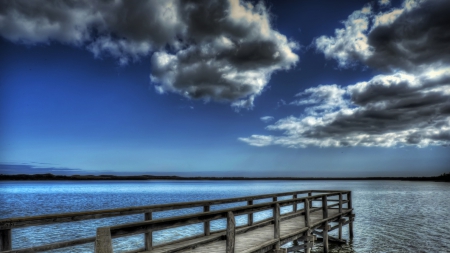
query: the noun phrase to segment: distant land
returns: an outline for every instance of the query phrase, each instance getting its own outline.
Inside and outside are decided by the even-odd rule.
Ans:
[[[10,175],[0,174],[0,181],[15,180],[392,180],[415,181],[425,181],[446,182],[450,182],[450,173],[445,173],[438,176],[430,177],[191,177],[169,176],[158,176],[150,175],[128,176],[106,175],[56,175],[49,173],[45,174],[20,174]]]

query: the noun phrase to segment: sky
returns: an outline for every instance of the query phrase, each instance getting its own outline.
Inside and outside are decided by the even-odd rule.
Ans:
[[[199,176],[286,176],[305,177],[434,176],[450,171],[450,4],[447,0],[361,1],[318,0],[314,1],[165,0],[161,1],[71,1],[0,1],[0,174],[37,173],[72,174],[137,174]]]

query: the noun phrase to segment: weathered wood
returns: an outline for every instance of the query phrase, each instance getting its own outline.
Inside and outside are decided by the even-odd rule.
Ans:
[[[205,221],[203,225],[204,225],[204,235],[206,236],[210,235],[210,223],[209,221]],[[204,206],[203,208],[203,212],[209,212],[210,210],[210,206]]]
[[[342,193],[339,193],[339,208],[338,206],[339,213],[342,213],[342,199],[343,201]],[[342,239],[342,223],[340,219],[339,223],[338,238],[341,239]],[[342,216],[341,217],[342,219]]]
[[[293,206],[293,212],[297,212],[298,207],[297,209],[297,207],[298,203],[294,203]],[[298,197],[297,193],[296,195],[295,193],[293,196],[293,199],[297,199]]]
[[[249,213],[248,216],[248,226],[254,225],[253,224],[253,213]],[[247,200],[247,205],[253,205],[253,200],[249,200],[248,202]]]
[[[310,227],[311,226],[310,213],[310,205],[308,199],[305,199],[304,202],[305,209],[304,209],[305,214],[304,218],[305,216],[305,225],[306,227]]]
[[[289,196],[295,194],[303,194],[311,191],[304,190],[306,191],[300,191],[260,195],[223,199],[210,200],[204,201],[184,202],[145,206],[132,207],[112,209],[68,213],[43,215],[27,217],[19,217],[3,219],[0,219],[0,230],[32,226],[54,224],[59,223],[72,222],[84,220],[105,218],[112,217],[150,212],[156,212],[181,209],[186,208],[199,207],[207,205],[216,205],[253,200],[270,198],[280,196]]]
[[[5,253],[30,253],[46,251],[57,249],[61,248],[74,246],[88,243],[92,243],[95,242],[96,237],[88,237],[90,238],[85,238],[68,241],[66,241],[54,243],[38,246],[36,246],[28,248],[16,249],[3,252]]]
[[[311,197],[312,196],[312,192],[310,192],[312,191],[308,192],[308,197]],[[312,201],[310,201],[309,204],[310,206],[308,207],[312,208],[313,206],[312,205]]]
[[[349,227],[349,235],[350,239],[353,239],[354,235],[353,230],[353,223],[350,218]],[[351,192],[348,192],[347,195],[348,205],[348,209],[352,209],[353,208],[352,205],[352,201]]]
[[[329,251],[328,234],[329,225],[328,227],[328,221],[326,221],[324,227],[322,236],[323,238],[323,251],[324,253],[328,253]]]
[[[278,198],[276,196],[272,198],[273,202],[279,201],[278,200]]]
[[[101,228],[97,228],[97,231],[95,243],[95,253],[113,253],[111,236],[110,229],[109,227],[99,227]]]
[[[279,239],[280,237],[281,228],[280,227],[280,206],[277,202],[273,210],[274,222],[274,239]],[[280,243],[278,242],[275,247],[275,249],[280,249]]]
[[[151,231],[144,233],[144,244],[145,250],[151,250],[153,245],[153,242],[152,231]],[[151,220],[152,220],[152,213],[150,212],[144,214],[144,220],[148,221]]]
[[[2,229],[4,230],[0,230],[0,251],[12,250],[12,238],[11,229]]]
[[[322,196],[322,205],[323,217],[324,219],[328,218],[328,207],[327,196],[325,195],[326,196]]]
[[[236,227],[235,218],[233,212],[229,211],[227,214],[227,221],[226,240],[226,253],[234,253],[235,251],[235,231]]]

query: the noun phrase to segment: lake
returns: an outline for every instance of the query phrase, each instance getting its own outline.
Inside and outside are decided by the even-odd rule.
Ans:
[[[0,218],[5,218],[124,207],[225,198],[304,190],[351,190],[355,217],[353,242],[343,246],[330,245],[331,252],[450,252],[450,184],[434,182],[382,181],[161,181],[150,181],[0,181]],[[131,215],[120,217],[24,228],[13,230],[13,249],[85,237],[95,236],[96,227],[139,221],[143,221],[143,215]],[[200,232],[203,227],[199,224],[168,232],[160,231],[154,233],[154,244]],[[132,236],[113,240],[115,252],[121,252],[143,246],[143,236]],[[93,243],[57,250],[51,252],[93,252]],[[201,212],[200,207],[169,212],[165,212],[163,216]],[[224,227],[224,220],[211,222],[212,230],[216,230]],[[254,219],[262,219],[271,215],[270,211],[258,214]],[[154,213],[153,218],[163,217],[162,213]],[[223,205],[219,208],[235,206],[236,205]],[[312,252],[322,252],[319,247]],[[345,225],[344,237],[348,236]],[[238,224],[247,222],[238,219]],[[287,206],[282,212],[290,211]],[[218,209],[213,206],[212,210]]]

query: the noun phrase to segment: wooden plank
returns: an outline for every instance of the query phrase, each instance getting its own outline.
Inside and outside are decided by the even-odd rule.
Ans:
[[[227,221],[226,240],[226,253],[234,253],[235,251],[235,226],[236,228],[235,218],[232,212],[230,210],[227,214]]]
[[[113,253],[111,236],[110,229],[109,227],[99,227],[101,228],[97,228],[97,231],[95,243],[95,253]]]
[[[11,229],[2,229],[4,230],[0,230],[0,251],[4,251],[11,250],[12,248],[12,238]]]
[[[88,243],[92,243],[95,242],[96,237],[88,237],[90,238],[85,238],[74,240],[54,243],[38,246],[31,247],[29,248],[15,249],[7,251],[1,252],[4,253],[26,253],[39,252],[52,250],[67,247],[79,245]]]

